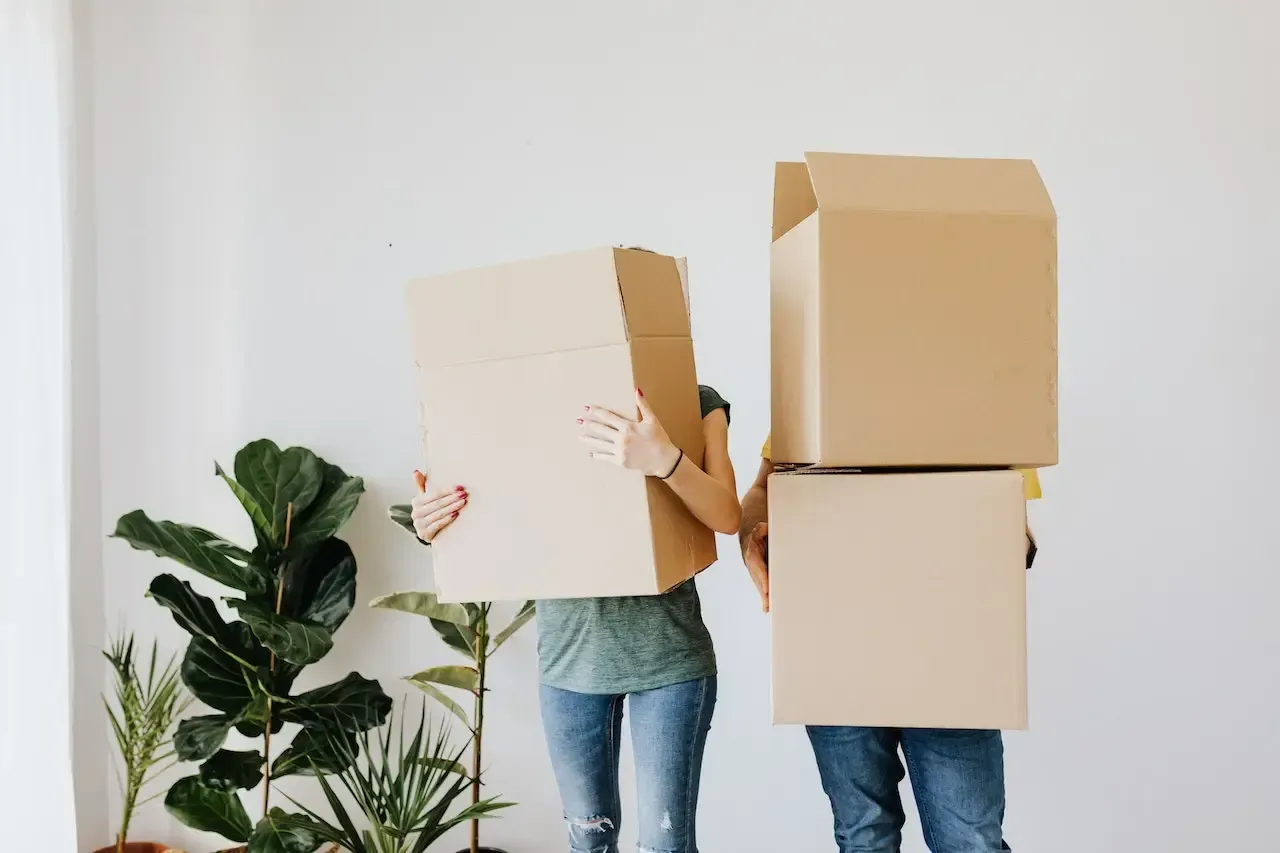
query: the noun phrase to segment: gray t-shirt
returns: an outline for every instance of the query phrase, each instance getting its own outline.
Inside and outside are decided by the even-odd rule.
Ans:
[[[692,578],[664,594],[652,596],[550,600],[537,601],[538,650],[542,683],[577,693],[617,695],[645,691],[715,675],[716,663],[712,640],[704,622],[695,582]],[[730,405],[711,387],[699,386],[702,417],[722,408],[728,418]]]

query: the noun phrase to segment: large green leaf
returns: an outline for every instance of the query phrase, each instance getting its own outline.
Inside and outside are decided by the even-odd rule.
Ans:
[[[405,679],[456,716],[470,729],[471,725],[466,713],[460,705],[431,683],[418,680],[412,676]]]
[[[264,509],[247,490],[225,472],[219,464],[215,462],[215,472],[229,487],[249,516],[260,544],[272,544],[267,539],[272,528],[272,522]]]
[[[166,810],[185,825],[194,829],[215,833],[231,841],[243,843],[249,840],[253,827],[237,794],[232,792],[217,791],[203,786],[198,776],[191,776],[179,780],[169,789],[165,801]]]
[[[256,602],[229,598],[226,602],[238,611],[260,642],[282,660],[300,666],[308,665],[321,659],[332,649],[333,641],[331,633],[318,623],[296,619],[278,614]]]
[[[412,506],[409,504],[400,504],[389,507],[388,512],[389,519],[395,524],[408,532],[415,537],[420,544],[425,545],[430,545],[419,538],[413,522],[412,515]]]
[[[290,550],[306,549],[325,541],[336,534],[352,515],[364,491],[363,478],[349,476],[339,467],[318,459],[323,471],[323,482],[318,494],[304,513],[300,514],[295,510],[295,518],[290,541]]]
[[[311,819],[303,815],[291,815],[278,808],[274,808],[257,825],[248,843],[248,853],[312,853],[326,840],[323,828]]]
[[[316,769],[323,774],[339,773],[347,769],[350,757],[358,754],[359,745],[354,733],[339,731],[329,731],[318,728],[302,728],[294,738],[289,748],[283,751],[272,765],[272,779],[293,775],[312,775]]]
[[[349,545],[340,539],[331,538],[287,561],[283,575],[285,587],[283,612],[304,620],[316,622],[332,633],[340,627],[354,607],[356,591],[356,561]]]
[[[476,669],[464,666],[440,666],[427,669],[408,677],[411,683],[437,684],[443,686],[464,689],[474,693],[479,690],[479,674]]]
[[[461,627],[474,629],[472,617],[462,605],[440,603],[435,593],[421,591],[406,591],[394,593],[376,598],[370,603],[371,607],[383,609],[396,610],[454,624]]]
[[[151,519],[140,509],[120,517],[113,537],[127,541],[135,549],[149,551],[161,557],[172,559],[221,584],[248,594],[261,594],[267,590],[267,579],[256,567],[239,563],[232,559],[216,544],[224,541],[204,529],[169,521],[156,521]]]
[[[191,585],[169,574],[160,574],[152,580],[147,595],[171,611],[178,625],[190,634],[207,638],[221,647],[230,643],[227,623],[219,613],[213,600],[195,592]]]
[[[192,717],[178,724],[173,740],[175,755],[180,761],[199,761],[210,758],[218,751],[224,742],[233,723],[233,719],[225,714]]]
[[[284,724],[278,714],[272,713],[273,704],[265,693],[257,692],[250,703],[245,706],[237,717],[235,726],[238,732],[247,737],[252,738],[262,737],[265,733],[267,720],[270,716],[272,734],[279,732]]]
[[[526,601],[518,611],[509,624],[494,637],[491,653],[498,650],[508,639],[518,631],[535,616],[536,606],[534,601]]]
[[[350,731],[363,731],[382,724],[390,711],[392,702],[376,680],[367,679],[355,672],[351,672],[338,682],[293,697],[293,704],[282,708],[279,716],[286,722],[297,723],[305,726]]]
[[[430,624],[445,644],[467,657],[468,660],[474,661],[476,657],[474,646],[476,638],[475,632],[452,623],[438,620],[430,620]]]
[[[264,539],[277,549],[284,548],[290,504],[295,520],[303,514],[319,493],[323,484],[324,472],[320,459],[310,451],[296,446],[282,451],[273,441],[263,439],[248,444],[237,453],[234,464],[235,478],[239,485],[260,508],[268,523],[266,530],[262,531]]]
[[[264,756],[256,751],[236,751],[221,749],[201,766],[199,773],[201,784],[208,788],[219,791],[233,791],[257,787],[263,776],[262,767],[264,763]]]
[[[231,715],[238,715],[255,697],[254,683],[256,678],[228,653],[204,637],[194,637],[189,645],[181,665],[182,680],[195,697],[210,707]]]

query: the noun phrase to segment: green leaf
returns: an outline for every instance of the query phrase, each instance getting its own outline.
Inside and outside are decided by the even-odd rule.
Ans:
[[[355,672],[351,672],[340,681],[294,696],[292,705],[282,707],[279,717],[286,722],[349,732],[366,730],[383,724],[391,708],[391,699],[384,693],[376,680],[367,679]]]
[[[473,618],[461,604],[448,604],[440,603],[435,593],[420,591],[407,591],[394,593],[380,597],[372,601],[370,606],[382,609],[396,610],[417,615],[467,628],[473,628]]]
[[[324,828],[308,817],[301,815],[291,815],[278,808],[273,808],[267,816],[262,819],[254,830],[248,844],[248,853],[312,853],[326,840]]]
[[[319,493],[324,480],[324,471],[318,456],[305,448],[292,447],[282,451],[273,441],[263,439],[248,444],[237,453],[234,464],[235,479],[251,499],[259,506],[268,522],[263,537],[277,549],[283,549],[290,506],[295,519],[301,516]]]
[[[305,666],[320,660],[331,650],[333,643],[332,635],[321,624],[292,618],[275,613],[256,602],[229,598],[226,603],[236,609],[261,643],[283,660],[296,665]]]
[[[295,507],[295,518],[290,543],[290,550],[306,549],[323,542],[336,534],[352,515],[364,491],[363,478],[349,476],[339,467],[318,459],[319,464],[323,470],[323,481],[318,494],[304,513],[299,514]]]
[[[452,623],[438,620],[430,620],[430,624],[445,644],[464,655],[470,660],[474,661],[476,656],[474,646],[476,636],[472,630]]]
[[[428,682],[418,680],[413,677],[407,677],[407,681],[432,698],[457,717],[470,729],[470,722],[465,712],[461,706],[432,684]]]
[[[195,637],[189,644],[181,666],[182,680],[195,697],[210,707],[228,714],[237,715],[254,700],[255,694],[249,672],[228,653],[204,637]]]
[[[221,749],[204,763],[199,770],[199,777],[202,785],[212,790],[228,792],[256,787],[263,777],[262,767],[264,763],[264,756],[256,751],[234,751]]]
[[[427,669],[408,677],[408,680],[416,685],[420,682],[464,689],[474,693],[479,690],[479,674],[475,668],[461,666],[441,666]]]
[[[496,651],[513,635],[518,631],[535,616],[536,608],[534,601],[526,601],[518,611],[509,624],[500,632],[494,638],[491,652]]]
[[[169,574],[160,574],[151,583],[147,595],[171,611],[175,622],[184,630],[193,635],[207,638],[222,647],[229,643],[228,626],[219,613],[213,600],[195,592],[191,585]]]
[[[149,551],[161,557],[172,559],[221,584],[249,594],[261,594],[267,590],[267,579],[254,567],[237,563],[213,543],[224,542],[221,538],[200,528],[168,521],[153,521],[140,509],[120,517],[113,537],[124,540],[137,550]]]
[[[284,573],[285,592],[283,612],[318,623],[331,633],[337,631],[354,607],[356,591],[356,561],[349,545],[340,539],[331,538],[291,559],[286,563]]]
[[[271,544],[268,539],[272,528],[272,522],[262,507],[246,489],[228,475],[219,464],[215,462],[215,472],[230,488],[250,518],[260,543]]]
[[[217,752],[225,741],[233,722],[232,718],[225,715],[209,715],[193,717],[182,721],[178,724],[173,740],[176,757],[182,761],[201,761],[209,758]]]
[[[275,779],[290,775],[313,775],[318,770],[322,775],[342,772],[350,766],[350,758],[358,754],[358,742],[354,733],[316,728],[302,728],[294,738],[289,748],[283,751],[273,764],[271,776]]]
[[[209,789],[200,783],[199,776],[190,776],[177,781],[169,790],[165,800],[165,807],[168,812],[187,826],[197,830],[215,833],[231,841],[243,843],[249,840],[253,827],[237,794]]]
[[[423,545],[429,545],[417,537],[417,532],[412,519],[412,506],[409,504],[400,504],[389,507],[388,512],[389,519],[395,524],[408,532],[412,535]]]
[[[462,763],[451,759],[434,757],[427,757],[419,760],[419,763],[425,766],[470,778],[469,772]]]

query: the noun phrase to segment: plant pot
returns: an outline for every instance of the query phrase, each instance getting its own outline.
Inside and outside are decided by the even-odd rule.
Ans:
[[[478,848],[479,853],[506,853],[508,852],[494,847],[482,846]],[[471,853],[471,849],[468,845],[468,847],[458,851],[458,853]]]
[[[124,847],[125,853],[167,853],[171,848],[167,845],[151,842],[128,842]],[[96,851],[96,853],[117,853],[117,844],[111,844]]]

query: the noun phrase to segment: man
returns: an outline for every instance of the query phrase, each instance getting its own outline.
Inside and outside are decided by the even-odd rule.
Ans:
[[[898,784],[910,773],[925,840],[932,853],[984,853],[1010,850],[1002,836],[1005,796],[1002,737],[999,731],[810,726],[808,732],[822,783],[833,810],[836,842],[841,853],[898,853],[905,817]],[[769,606],[768,541],[768,476],[774,471],[769,440],[765,442],[758,476],[743,498],[740,537],[744,562],[768,612]],[[1040,498],[1039,480],[1033,469],[1023,472],[1027,499]],[[1036,545],[1028,527],[1027,568],[1035,559]],[[905,757],[905,771],[898,751]]]

